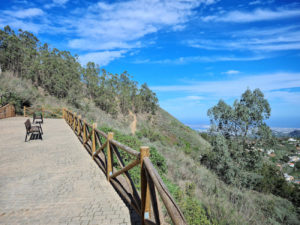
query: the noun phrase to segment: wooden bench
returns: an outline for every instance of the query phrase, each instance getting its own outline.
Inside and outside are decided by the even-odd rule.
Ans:
[[[38,123],[39,124],[43,123],[43,115],[42,114],[38,115],[35,113],[33,113],[33,123]]]
[[[32,126],[30,121],[28,118],[24,124],[25,124],[26,131],[25,142],[27,141],[27,137],[30,133],[31,135],[34,134],[38,134],[41,140],[42,140],[42,131],[41,126]]]

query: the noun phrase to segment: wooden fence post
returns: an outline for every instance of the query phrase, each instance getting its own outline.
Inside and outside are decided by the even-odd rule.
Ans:
[[[23,109],[24,117],[26,117],[26,106],[24,106]]]
[[[83,138],[84,144],[86,141],[86,122],[87,121],[83,120]]]
[[[150,157],[149,149],[150,148],[146,146],[142,146],[140,149],[140,154],[141,172],[141,201],[142,219],[142,225],[145,225],[145,219],[150,219],[150,210],[151,212],[150,203],[150,192],[149,185],[147,181],[146,172],[144,166],[143,168],[143,163],[144,157]]]
[[[73,130],[75,133],[76,125],[75,127],[76,121],[76,112],[74,112],[73,115]]]
[[[80,123],[81,115],[78,115],[78,119],[77,122],[78,120],[77,134],[80,135],[81,134],[81,130]]]
[[[107,180],[110,181],[110,177],[112,174],[112,154],[110,146],[110,140],[112,140],[114,135],[114,133],[113,132],[109,132],[107,136]]]
[[[68,122],[70,126],[71,124],[71,114],[68,110]]]
[[[92,128],[92,156],[93,156],[96,150],[96,146],[95,131],[96,126],[97,128],[97,123],[93,123]]]
[[[65,119],[65,111],[63,107],[62,110],[62,118]]]

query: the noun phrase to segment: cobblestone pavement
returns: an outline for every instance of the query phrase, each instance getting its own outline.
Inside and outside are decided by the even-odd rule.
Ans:
[[[0,120],[0,224],[70,224],[74,225],[79,224],[83,225],[87,224],[91,225],[98,224],[108,225],[113,224],[121,225],[138,223],[132,220],[129,210],[110,184],[106,180],[104,175],[93,161],[66,123],[61,119],[45,119],[43,126],[43,140],[31,140],[25,143],[25,128],[24,123],[26,118],[22,117],[18,117]]]

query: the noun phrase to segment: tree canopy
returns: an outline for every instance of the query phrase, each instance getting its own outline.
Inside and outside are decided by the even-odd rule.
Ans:
[[[130,110],[136,113],[150,113],[154,114],[158,106],[158,101],[156,94],[151,91],[146,84],[139,86],[126,71],[120,74],[112,74],[103,69],[101,70],[99,66],[93,62],[88,62],[86,66],[81,66],[77,56],[72,56],[70,52],[66,51],[61,51],[55,48],[49,48],[47,43],[43,44],[30,32],[20,30],[16,34],[8,25],[2,30],[0,30],[0,64],[2,71],[9,71],[13,72],[15,76],[31,80],[36,87],[40,86],[50,94],[59,98],[65,98],[76,107],[80,107],[80,99],[86,97],[94,101],[97,106],[106,112],[116,116],[118,113],[127,114]]]
[[[245,138],[250,135],[259,139],[262,137],[269,137],[268,132],[271,132],[268,127],[264,121],[270,117],[271,111],[270,105],[259,88],[252,91],[248,88],[242,95],[239,100],[235,100],[233,106],[228,105],[222,100],[219,101],[217,105],[213,107],[208,110],[208,115],[211,120],[212,127],[216,132],[221,133],[224,137],[228,138],[233,137]]]

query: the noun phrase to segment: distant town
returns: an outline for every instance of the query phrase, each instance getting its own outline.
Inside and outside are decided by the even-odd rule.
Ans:
[[[283,174],[286,181],[298,184],[300,184],[300,139],[298,138],[278,138],[278,142],[274,149],[271,149],[265,150],[266,153],[271,159],[279,168],[280,170]]]

